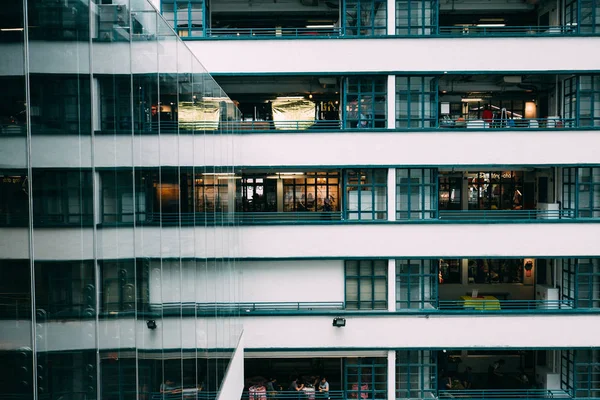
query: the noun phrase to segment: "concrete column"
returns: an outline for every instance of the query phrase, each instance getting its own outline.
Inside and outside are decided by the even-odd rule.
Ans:
[[[396,129],[396,121],[395,117],[396,107],[396,99],[395,95],[396,89],[396,75],[388,75],[387,86],[387,117],[386,115],[387,123],[387,129]]]
[[[396,310],[396,276],[395,259],[388,259],[388,283],[387,287],[388,293],[387,297],[388,303],[388,311],[392,311],[392,312]]]
[[[387,209],[388,221],[396,221],[396,168],[388,168],[387,185]]]
[[[396,0],[387,0],[387,34],[390,35],[395,35],[396,31],[395,23],[396,9]]]
[[[277,179],[277,188],[276,186],[277,194],[276,192],[277,200],[277,211],[279,212],[283,212],[284,208],[284,195],[283,182],[281,178]]]
[[[395,371],[396,357],[396,352],[391,349],[388,353],[387,362],[388,360],[387,387],[387,400],[395,400],[396,398],[395,389],[396,391],[396,375]]]

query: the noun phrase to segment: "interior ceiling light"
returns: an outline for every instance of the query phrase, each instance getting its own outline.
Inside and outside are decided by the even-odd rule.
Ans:
[[[479,102],[484,100],[481,98],[462,98],[461,101],[464,102]]]

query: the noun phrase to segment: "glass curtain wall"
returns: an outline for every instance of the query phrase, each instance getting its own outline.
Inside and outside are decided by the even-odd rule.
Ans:
[[[5,3],[0,18],[0,53],[9,56],[12,62],[0,65],[1,100],[0,111],[0,242],[11,244],[0,249],[0,319],[4,346],[0,354],[3,371],[0,381],[3,395],[17,398],[124,399],[149,399],[169,380],[171,388],[217,393],[241,331],[237,317],[215,314],[203,319],[195,317],[196,303],[221,302],[235,302],[239,292],[235,277],[235,232],[228,219],[207,226],[206,219],[182,226],[182,210],[200,208],[196,202],[181,204],[170,200],[183,198],[194,174],[215,173],[215,167],[206,165],[205,159],[219,159],[224,173],[233,174],[233,152],[226,137],[218,148],[204,149],[204,135],[226,135],[232,132],[232,121],[238,120],[238,110],[147,0],[66,0],[62,1],[30,0]],[[144,226],[147,184],[157,187],[159,225]],[[149,182],[143,168],[155,167],[156,179]],[[168,227],[159,222],[165,213],[176,223]],[[216,207],[205,206],[208,212],[216,212]],[[150,307],[151,297],[158,307]]]

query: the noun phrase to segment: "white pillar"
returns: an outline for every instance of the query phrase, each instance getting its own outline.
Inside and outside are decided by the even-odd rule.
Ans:
[[[392,312],[396,310],[396,276],[395,259],[389,259],[388,262],[388,275],[387,273],[388,281],[387,289],[388,293],[387,297],[388,305],[388,311],[392,311]]]
[[[395,391],[396,389],[396,373],[395,369],[396,365],[396,353],[393,349],[388,352],[387,362],[388,360],[387,377],[387,400],[396,400],[396,395]]]
[[[276,191],[277,203],[277,212],[283,212],[284,210],[284,193],[283,182],[281,178],[278,178],[277,181]]]
[[[396,221],[396,168],[388,168],[387,183],[387,211],[388,221]]]
[[[388,75],[387,86],[387,117],[386,115],[388,129],[396,129],[396,117],[395,119],[396,111],[396,95],[395,97],[396,89],[396,75]]]
[[[390,35],[395,35],[396,31],[395,23],[396,11],[396,0],[387,0],[387,34]]]

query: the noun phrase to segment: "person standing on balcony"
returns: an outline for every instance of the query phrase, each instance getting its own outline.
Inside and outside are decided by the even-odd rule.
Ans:
[[[291,383],[289,389],[291,391],[296,391],[298,392],[304,389],[304,384],[300,382],[299,378],[295,378]]]
[[[485,105],[484,109],[482,113],[482,119],[483,119],[485,123],[485,128],[490,127],[493,120],[493,113],[491,110],[489,105]]]
[[[327,382],[326,377],[321,377],[321,379],[318,386],[319,392],[324,399],[328,399],[330,398],[329,393],[329,383]]]

